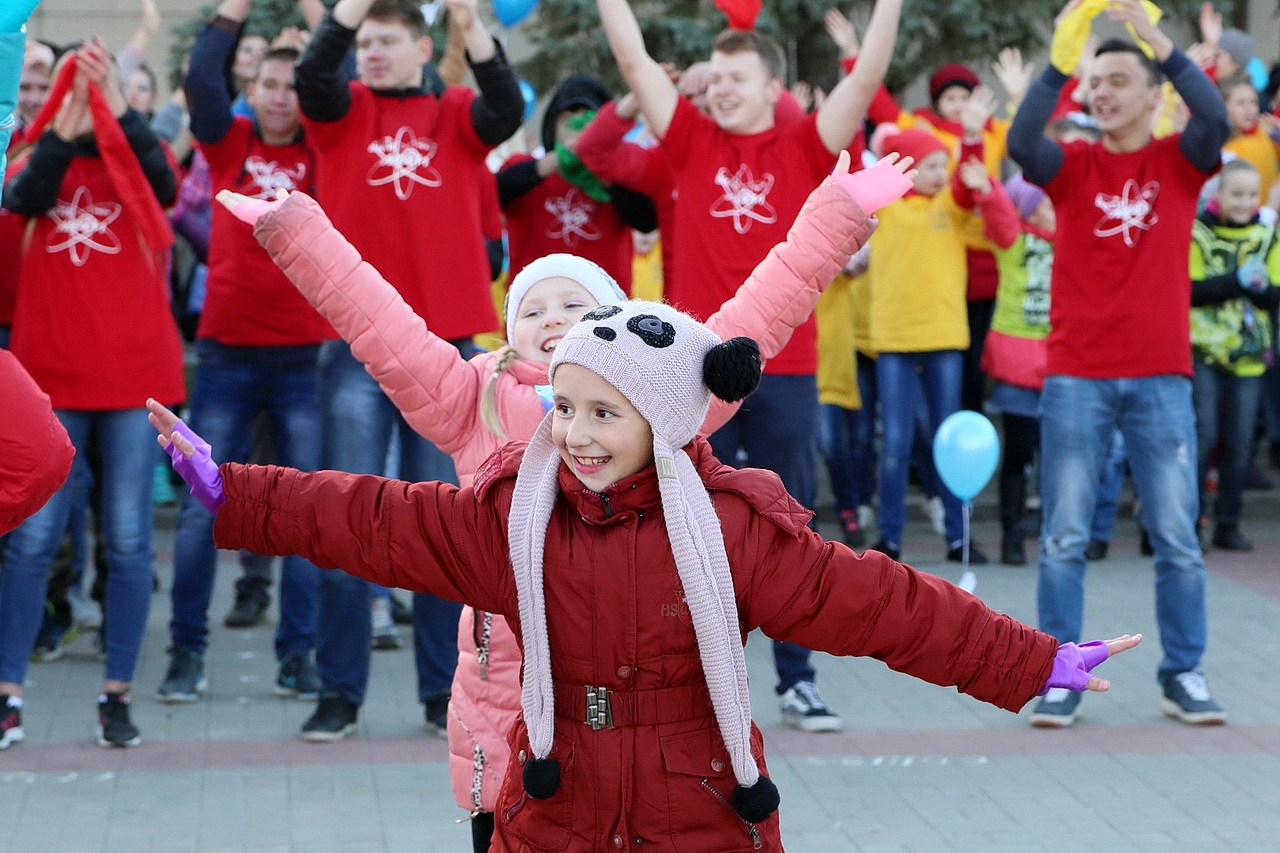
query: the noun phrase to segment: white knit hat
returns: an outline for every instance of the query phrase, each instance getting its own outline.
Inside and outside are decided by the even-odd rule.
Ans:
[[[719,520],[702,480],[684,448],[696,434],[708,410],[712,393],[728,402],[743,399],[758,385],[761,368],[758,345],[746,337],[723,342],[705,326],[665,304],[634,301],[589,311],[556,347],[550,367],[551,380],[560,364],[573,363],[595,372],[621,392],[649,423],[665,523],[692,620],[713,709],[739,785],[733,796],[735,808],[747,821],[760,822],[777,808],[777,789],[761,775],[750,750],[750,702],[736,598]],[[536,798],[550,797],[558,787],[558,765],[547,759],[554,736],[554,701],[543,587],[543,564],[546,528],[557,498],[560,458],[551,438],[552,412],[538,427],[524,455],[512,500],[508,532],[518,595],[525,656],[522,704],[534,760],[525,764],[525,789]]]
[[[514,329],[520,304],[529,289],[535,284],[548,278],[563,277],[576,282],[588,291],[600,305],[612,305],[626,301],[627,297],[615,280],[600,266],[589,260],[567,253],[555,253],[538,258],[523,268],[510,283],[504,303],[507,343],[514,340]]]

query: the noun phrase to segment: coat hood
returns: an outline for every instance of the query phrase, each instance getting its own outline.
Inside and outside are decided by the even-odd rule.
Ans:
[[[549,152],[555,149],[555,129],[558,116],[568,110],[582,108],[597,110],[612,98],[610,93],[599,80],[588,75],[578,75],[568,76],[557,88],[552,95],[546,107],[542,121],[541,140],[543,147]]]

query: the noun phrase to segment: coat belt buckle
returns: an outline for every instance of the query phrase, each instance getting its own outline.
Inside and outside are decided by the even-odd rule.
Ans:
[[[611,692],[603,687],[588,686],[585,687],[586,693],[586,718],[584,722],[595,731],[614,728],[613,716],[609,697]]]

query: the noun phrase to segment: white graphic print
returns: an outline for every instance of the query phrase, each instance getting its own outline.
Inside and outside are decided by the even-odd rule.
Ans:
[[[412,192],[415,184],[436,188],[443,183],[439,171],[430,165],[437,151],[437,144],[429,138],[418,139],[409,127],[401,127],[394,137],[387,136],[369,143],[367,150],[378,158],[378,162],[373,165],[366,176],[369,186],[392,184],[399,200],[407,200]]]
[[[603,237],[601,230],[592,220],[592,216],[596,209],[596,204],[590,199],[581,194],[577,187],[571,187],[563,197],[550,197],[544,201],[544,207],[556,220],[545,230],[545,236],[554,239],[562,239],[566,246],[575,247],[580,240],[596,241]]]
[[[306,164],[298,161],[292,168],[283,167],[276,161],[267,161],[257,155],[252,155],[245,159],[244,170],[259,190],[250,196],[258,199],[275,200],[278,190],[294,191],[305,178]],[[246,195],[250,194],[247,187]]]
[[[71,202],[59,201],[49,214],[56,224],[49,237],[46,250],[50,254],[65,250],[76,267],[85,266],[93,249],[109,255],[118,254],[121,250],[120,239],[108,228],[121,214],[122,206],[115,202],[96,204],[93,200],[87,188],[82,186],[76,190]]]
[[[1140,234],[1135,234],[1132,230],[1146,231],[1158,222],[1158,216],[1154,212],[1154,204],[1160,189],[1158,181],[1152,181],[1140,187],[1135,179],[1127,179],[1120,197],[1099,192],[1095,197],[1095,205],[1105,214],[1094,227],[1095,236],[1106,237],[1122,234],[1126,246],[1133,249]]]
[[[777,220],[776,210],[766,199],[774,183],[774,176],[766,172],[759,180],[755,180],[750,169],[743,163],[733,175],[724,166],[719,169],[714,179],[715,183],[724,191],[722,197],[713,203],[710,213],[713,218],[732,218],[735,231],[740,234],[746,234],[750,229],[752,220],[771,225]]]

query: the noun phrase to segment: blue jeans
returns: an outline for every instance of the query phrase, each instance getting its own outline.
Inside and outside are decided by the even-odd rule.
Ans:
[[[1042,398],[1041,492],[1044,517],[1037,595],[1040,627],[1064,643],[1080,641],[1084,606],[1085,548],[1088,540],[1101,469],[1115,428],[1122,431],[1132,474],[1142,500],[1141,523],[1149,534],[1154,549],[1156,613],[1164,655],[1158,667],[1160,677],[1198,667],[1206,644],[1205,566],[1193,525],[1198,514],[1195,423],[1191,400],[1191,382],[1184,376],[1168,375],[1121,379],[1089,379],[1055,374],[1046,378]]]
[[[1110,542],[1113,535],[1114,524],[1118,511],[1120,493],[1122,489],[1128,466],[1127,457],[1123,435],[1119,429],[1113,429],[1103,461],[1091,524],[1091,538],[1104,542]]]
[[[322,467],[349,472],[383,474],[392,440],[398,443],[400,478],[411,481],[439,480],[457,483],[453,460],[413,430],[342,340],[325,342],[319,358]],[[371,620],[369,582],[340,570],[321,571],[316,639],[317,667],[326,693],[340,695],[356,705],[362,705],[369,675]],[[427,594],[413,594],[415,654],[420,702],[449,693],[457,658],[457,628],[462,605]]]
[[[857,353],[857,379],[862,406],[851,440],[851,451],[854,477],[853,484],[856,506],[871,505],[876,491],[877,456],[875,442],[875,431],[878,402],[875,359],[861,353]]]
[[[204,338],[195,345],[199,358],[189,402],[189,426],[212,446],[219,461],[248,461],[252,455],[254,421],[263,412],[269,420],[276,456],[274,461],[306,471],[318,469],[320,436],[316,365],[320,345],[252,347],[229,346]],[[207,646],[209,605],[215,580],[216,556],[213,539],[213,515],[187,493],[183,498],[175,540],[171,630],[172,645],[203,654]],[[283,558],[280,585],[280,618],[275,637],[275,649],[278,659],[314,647],[319,569],[303,558],[292,554]]]
[[[816,447],[819,403],[815,376],[811,374],[791,375],[764,374],[758,389],[744,401],[738,413],[710,437],[713,451],[717,458],[729,465],[744,465],[771,470],[778,474],[788,492],[803,505],[812,509],[816,499]],[[775,665],[779,680],[774,690],[780,695],[799,681],[814,681],[817,673],[810,662],[810,651],[792,643],[773,641]]]
[[[54,410],[77,451],[69,481],[43,507],[9,535],[0,585],[0,682],[23,683],[28,658],[42,620],[50,567],[66,529],[73,504],[82,493],[87,459],[84,450],[91,429],[97,432],[102,458],[102,526],[109,568],[104,615],[109,631],[105,636],[105,679],[129,682],[133,679],[145,629],[152,592],[152,530],[151,499],[155,438],[144,408],[107,411]]]
[[[1208,511],[1203,490],[1210,456],[1217,446],[1218,490],[1214,506],[1214,521],[1218,526],[1231,527],[1239,525],[1245,477],[1252,457],[1254,429],[1256,425],[1262,388],[1262,376],[1242,377],[1198,362],[1194,364],[1193,387],[1198,452],[1197,465],[1198,483],[1201,490],[1201,512]]]
[[[942,350],[933,352],[879,353],[876,364],[882,424],[882,441],[880,461],[880,503],[879,526],[881,538],[892,547],[900,547],[905,526],[905,502],[909,467],[915,435],[917,402],[923,392],[929,420],[926,439],[930,446],[937,428],[946,417],[959,409],[962,356],[959,350]],[[938,491],[946,511],[946,534],[949,545],[964,540],[961,502],[939,481]]]
[[[859,421],[862,413],[860,409],[850,409],[834,404],[820,404],[819,417],[819,452],[826,466],[837,512],[856,510],[858,504],[855,484],[856,478],[852,448]]]

